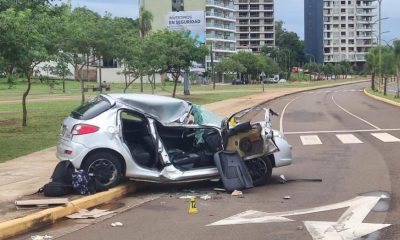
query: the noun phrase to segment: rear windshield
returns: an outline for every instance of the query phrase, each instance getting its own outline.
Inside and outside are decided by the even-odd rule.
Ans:
[[[112,107],[110,102],[105,98],[101,96],[99,96],[73,110],[70,116],[75,119],[84,120],[92,119]]]

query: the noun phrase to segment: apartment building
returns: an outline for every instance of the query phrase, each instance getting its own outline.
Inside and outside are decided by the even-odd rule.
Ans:
[[[271,47],[275,46],[275,32],[274,9],[274,0],[235,0],[236,10],[237,10],[236,19],[237,45],[237,50],[250,50],[253,52],[260,52],[261,48],[266,45]]]
[[[203,11],[205,16],[205,42],[213,51],[214,61],[217,62],[233,53],[236,53],[236,31],[235,8],[233,0],[140,0],[140,6],[152,13],[154,18],[152,24],[153,30],[159,30],[167,28],[166,16],[172,12],[180,12]],[[210,66],[211,59],[208,55],[206,58],[207,67]]]
[[[348,61],[361,66],[365,61],[365,57],[369,50],[374,44],[374,19],[376,16],[376,0],[323,0],[323,5],[316,4],[316,0],[305,0],[305,39],[306,53],[313,54],[316,60],[322,60],[326,63],[333,63],[343,61]],[[321,21],[322,19],[323,24],[317,24],[313,21]],[[311,8],[314,3],[314,9]],[[320,39],[323,39],[322,45]]]

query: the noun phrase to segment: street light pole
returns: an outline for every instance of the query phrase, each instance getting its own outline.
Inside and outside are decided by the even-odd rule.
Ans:
[[[382,41],[382,17],[381,12],[382,14],[381,8],[382,0],[378,0],[379,6],[379,13],[378,17],[379,25],[378,42],[379,60],[379,86],[381,85],[382,71],[382,49],[381,45]]]

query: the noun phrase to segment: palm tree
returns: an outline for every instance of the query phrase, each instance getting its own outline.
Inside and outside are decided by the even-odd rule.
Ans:
[[[366,66],[369,71],[370,71],[371,75],[371,88],[374,92],[375,90],[375,81],[377,69],[379,66],[379,57],[378,48],[374,47],[375,48],[371,48],[369,52],[366,56],[365,58],[366,60]]]
[[[153,17],[152,13],[148,11],[143,8],[141,8],[139,17],[138,22],[139,20],[139,28],[140,36],[143,40],[145,38],[148,33],[152,30],[152,25]],[[140,76],[140,91],[143,92],[143,76]]]
[[[396,80],[397,85],[396,98],[400,98],[400,63],[400,40],[398,40],[393,43],[394,47],[394,58],[396,69],[396,74],[397,82]]]
[[[139,19],[139,26],[140,34],[141,38],[144,38],[152,29],[152,25],[153,17],[152,13],[142,8],[141,9]]]

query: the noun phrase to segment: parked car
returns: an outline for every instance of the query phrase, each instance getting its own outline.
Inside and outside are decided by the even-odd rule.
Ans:
[[[232,85],[238,85],[247,84],[250,83],[246,80],[243,80],[239,78],[235,78],[237,79],[232,80]]]
[[[84,170],[95,175],[100,182],[106,187],[113,187],[124,177],[139,181],[160,182],[179,182],[203,180],[219,177],[219,173],[214,162],[214,154],[224,150],[237,152],[246,164],[255,185],[263,185],[271,175],[272,168],[286,166],[292,163],[291,147],[287,142],[282,134],[273,130],[270,125],[270,117],[274,112],[259,106],[241,111],[227,118],[223,119],[199,106],[194,105],[187,101],[168,97],[142,94],[101,94],[89,102],[75,109],[63,122],[61,127],[60,142],[57,148],[57,157],[61,160],[70,160],[76,168]]]

